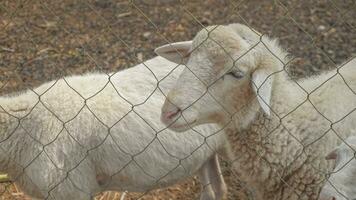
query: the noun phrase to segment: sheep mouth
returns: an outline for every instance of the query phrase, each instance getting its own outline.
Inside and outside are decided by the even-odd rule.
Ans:
[[[183,124],[176,124],[176,122],[170,125],[169,128],[179,131],[180,129],[181,131],[188,130],[190,128],[194,127],[196,122],[198,121],[196,120],[194,120],[190,122],[186,122]]]

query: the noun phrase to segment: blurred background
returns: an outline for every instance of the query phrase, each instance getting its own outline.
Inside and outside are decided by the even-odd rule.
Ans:
[[[6,94],[34,87],[49,80],[57,79],[63,76],[94,71],[112,72],[133,66],[155,56],[153,50],[158,46],[172,42],[190,40],[201,29],[205,26],[218,24],[243,23],[262,33],[279,39],[283,47],[287,49],[295,59],[288,67],[293,77],[298,78],[312,75],[333,67],[355,56],[356,52],[356,0],[350,0],[194,0],[188,1],[166,0],[29,0],[0,0],[0,94]],[[124,199],[198,199],[200,187],[198,182],[193,178],[170,188],[151,192],[147,194],[128,194]],[[237,190],[243,188],[244,184],[225,167],[223,171],[229,187],[229,194],[227,199],[240,199],[242,194],[237,194]],[[0,199],[28,199],[12,184],[3,180],[0,187]],[[121,193],[107,193],[99,195],[97,199],[120,199]]]

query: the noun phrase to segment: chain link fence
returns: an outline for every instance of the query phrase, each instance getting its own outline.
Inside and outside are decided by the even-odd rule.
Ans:
[[[115,122],[109,123],[102,118],[103,113],[90,109],[90,101],[106,92],[104,88],[116,85],[111,81],[120,70],[134,66],[153,57],[155,47],[179,41],[191,40],[198,31],[210,25],[236,23],[241,23],[266,35],[278,38],[294,59],[287,63],[283,63],[283,70],[296,83],[301,79],[335,68],[343,69],[341,63],[352,60],[355,56],[356,48],[356,2],[344,0],[301,1],[297,0],[250,1],[238,0],[207,0],[203,1],[147,0],[116,1],[112,0],[1,0],[0,5],[0,94],[5,95],[28,90],[32,98],[37,99],[26,114],[21,116],[15,115],[22,110],[9,110],[7,105],[0,105],[0,118],[8,117],[12,120],[0,119],[1,147],[1,162],[6,163],[18,159],[26,161],[15,166],[5,166],[0,170],[3,174],[0,193],[1,199],[30,199],[13,182],[20,181],[35,164],[42,157],[49,158],[51,166],[65,174],[50,187],[46,199],[52,198],[51,193],[64,182],[71,181],[71,173],[75,173],[78,167],[90,160],[90,154],[105,145],[108,138],[115,139],[111,130],[118,124],[122,123],[129,114],[136,114],[153,132],[153,141],[159,141],[162,133],[135,108],[149,101],[154,91],[161,92],[160,85],[166,77],[157,78],[150,67],[144,64],[148,76],[152,76],[156,82],[152,92],[141,97],[142,101],[134,102],[120,93],[120,90],[113,91],[129,109],[125,115],[118,117]],[[197,199],[206,186],[191,173],[189,178],[170,187],[138,193],[120,192],[89,193],[73,183],[74,190],[100,200],[119,199]],[[221,156],[220,163],[228,189],[226,199],[256,199],[250,187],[233,168],[234,161]],[[75,130],[70,130],[69,126],[79,120],[84,112],[89,113],[106,130],[96,143],[84,147],[85,142],[80,140]],[[108,80],[104,87],[91,96],[83,96],[65,77],[72,75],[99,71],[105,74]],[[198,147],[182,158],[167,150],[163,143],[159,144],[177,164],[158,177],[149,173],[138,163],[136,158],[149,152],[150,143],[138,152],[129,154],[129,163],[136,163],[138,172],[157,179],[157,184],[177,168],[187,159],[204,146],[204,151],[216,149],[209,147],[207,136]],[[79,107],[74,116],[63,119],[63,114],[46,103],[46,96],[56,91],[61,83],[76,99],[70,100],[74,110]],[[37,127],[31,123],[46,123],[38,121],[26,121],[31,114],[47,116],[48,120],[57,121],[51,127],[49,132],[57,132],[48,141],[37,137],[35,131],[25,127]],[[67,142],[82,146],[81,152],[72,152],[61,158],[67,161],[65,166],[57,166],[61,161],[53,161],[49,148],[56,141],[63,144]],[[34,141],[32,156],[23,158],[21,148],[11,140],[12,134]],[[8,179],[4,176],[11,167],[22,169],[14,178]],[[331,128],[325,131],[333,130],[337,134],[333,127],[338,121],[331,120],[314,108]],[[50,80],[56,80],[41,92],[34,88]],[[281,181],[288,188],[294,190],[281,171]],[[297,194],[301,200],[308,195],[308,189],[303,187],[304,194]],[[315,143],[305,145],[304,141],[298,141],[304,150]],[[19,154],[13,154],[8,150],[14,147],[19,148]],[[107,176],[111,178],[123,171],[124,167]],[[38,169],[38,177],[46,176],[44,169]],[[340,119],[346,119],[354,112],[353,108]],[[312,180],[304,185],[316,185]],[[37,181],[28,184],[35,188]],[[205,136],[198,131],[194,130],[196,135]],[[350,91],[355,94],[351,87],[345,82]],[[325,134],[319,133],[321,141]],[[331,173],[323,172],[327,178]],[[308,93],[308,97],[318,90]],[[165,97],[168,91],[162,90]],[[73,102],[79,102],[84,104],[77,105]],[[293,159],[297,160],[302,153]],[[277,116],[281,122],[283,117]],[[63,134],[68,138],[62,139]],[[334,76],[341,76],[339,72]],[[120,143],[116,143],[119,150]],[[273,164],[266,162],[273,168]],[[293,132],[287,132],[293,136]],[[305,101],[311,102],[309,98]]]

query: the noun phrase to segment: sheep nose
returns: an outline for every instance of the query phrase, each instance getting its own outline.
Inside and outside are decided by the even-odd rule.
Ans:
[[[335,197],[331,197],[331,200],[336,200],[336,198]]]
[[[173,107],[175,108],[171,108],[170,110],[162,112],[162,116],[165,121],[174,119],[180,112],[181,110],[177,107]]]
[[[178,107],[167,101],[166,101],[163,106],[162,109],[161,120],[165,123],[169,123],[178,116],[181,111],[182,110]]]

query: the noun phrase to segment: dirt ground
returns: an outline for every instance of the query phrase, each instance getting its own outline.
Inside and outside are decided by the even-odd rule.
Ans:
[[[135,65],[154,56],[153,49],[168,42],[187,40],[191,39],[194,34],[204,26],[218,24],[226,24],[236,22],[247,24],[262,33],[279,38],[282,44],[296,59],[289,67],[293,77],[300,77],[313,74],[326,69],[331,68],[355,56],[356,52],[356,2],[352,0],[264,0],[194,0],[188,1],[164,0],[6,0],[0,0],[0,94],[5,94],[34,87],[46,81],[72,74],[78,74],[90,71],[99,71],[112,72]],[[198,181],[192,179],[173,187],[152,192],[146,195],[136,194],[129,194],[125,199],[173,199],[198,199],[200,188]],[[243,186],[231,172],[225,167],[225,177],[229,186],[229,192],[228,199],[240,199],[235,191]],[[26,199],[14,186],[5,187],[6,184],[1,184],[0,199]],[[120,199],[119,194],[109,193],[100,199]]]

